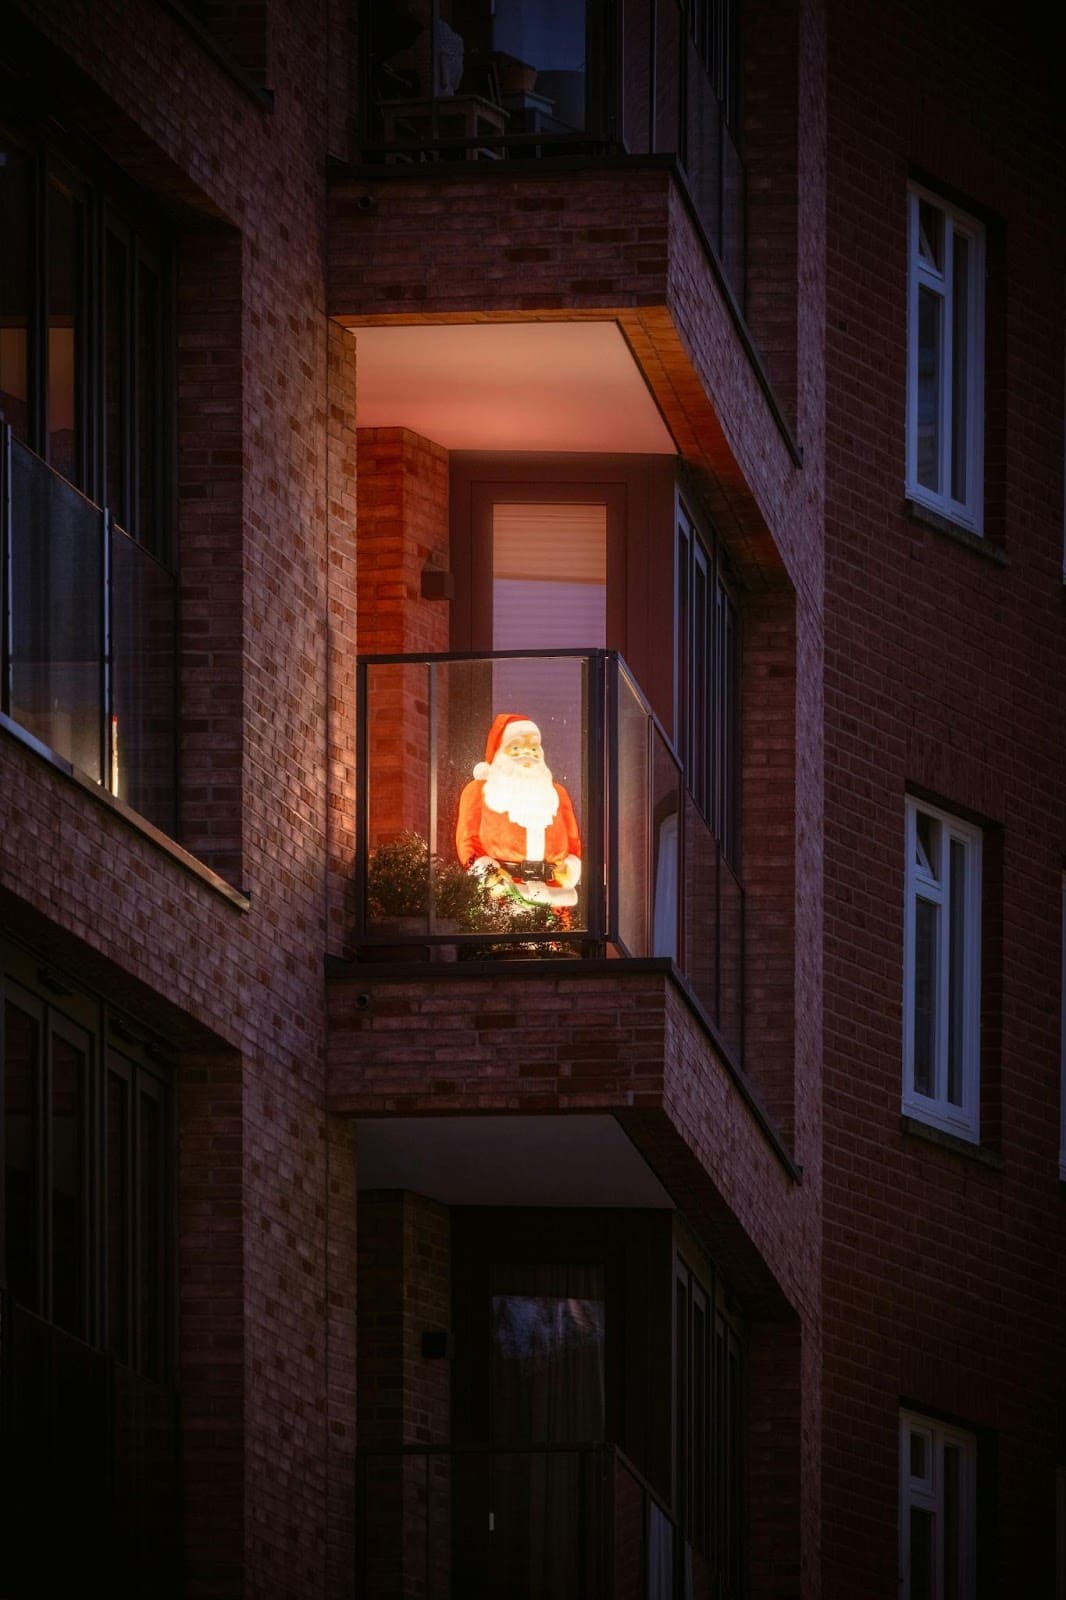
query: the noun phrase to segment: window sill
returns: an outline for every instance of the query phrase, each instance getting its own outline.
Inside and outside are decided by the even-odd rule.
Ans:
[[[1002,1155],[904,1113],[900,1119],[900,1128],[903,1135],[921,1140],[955,1152],[993,1170],[1003,1170],[1004,1164]]]
[[[908,497],[904,501],[905,512],[911,520],[933,529],[963,547],[1001,567],[1009,566],[1009,559],[1000,546],[989,543],[987,539],[918,501]]]
[[[249,911],[251,903],[250,896],[236,889],[165,833],[120,799],[111,794],[93,779],[45,745],[8,716],[0,712],[0,729],[67,778],[99,805],[123,818],[126,823],[206,885],[241,911]]]

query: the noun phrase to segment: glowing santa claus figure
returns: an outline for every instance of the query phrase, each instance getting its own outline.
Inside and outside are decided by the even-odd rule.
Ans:
[[[460,863],[468,870],[481,875],[492,892],[559,908],[575,906],[581,873],[581,841],[573,806],[565,788],[555,782],[545,761],[539,728],[532,721],[511,712],[496,715],[486,741],[485,760],[475,765],[473,780],[466,785],[460,799],[455,842]]]

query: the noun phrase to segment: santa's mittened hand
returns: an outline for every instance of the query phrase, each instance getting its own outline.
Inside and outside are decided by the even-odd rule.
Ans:
[[[553,871],[556,881],[565,887],[575,888],[581,880],[581,859],[573,855],[569,855],[561,861],[553,864]]]
[[[468,870],[480,879],[483,886],[492,895],[497,898],[505,896],[513,886],[513,880],[494,858],[483,856],[475,859],[471,864]]]

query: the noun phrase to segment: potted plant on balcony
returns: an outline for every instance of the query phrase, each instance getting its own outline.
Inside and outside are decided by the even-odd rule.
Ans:
[[[515,944],[464,944],[458,948],[463,959],[481,959],[494,956],[569,954],[569,947],[554,942],[522,940],[520,936],[561,930],[560,916],[547,905],[519,905],[492,896],[477,874],[467,872],[455,861],[432,859],[426,839],[409,829],[370,853],[367,877],[367,917],[375,932],[395,935],[398,943],[374,947],[380,960],[425,960],[428,948],[450,952],[440,959],[453,959],[451,945],[429,947],[417,941],[429,931],[428,912],[432,897],[435,932],[512,933],[518,936]]]

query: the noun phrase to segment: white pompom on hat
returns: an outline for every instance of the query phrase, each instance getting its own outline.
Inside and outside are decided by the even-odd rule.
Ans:
[[[536,724],[521,715],[512,713],[498,713],[494,719],[487,737],[484,761],[477,763],[473,770],[474,779],[483,781],[489,776],[493,762],[503,742],[505,730],[511,738],[531,733],[540,738],[540,731]]]

